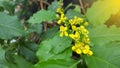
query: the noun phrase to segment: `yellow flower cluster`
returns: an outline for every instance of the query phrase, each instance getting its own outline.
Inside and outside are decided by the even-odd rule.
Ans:
[[[67,17],[66,18],[63,12],[63,9],[62,8],[58,8],[56,12],[58,13],[57,16],[58,20],[59,19],[57,23],[60,24],[61,24],[61,23],[66,21]]]
[[[75,18],[68,20],[70,19],[66,19],[68,18],[64,15],[64,12],[62,8],[58,8],[56,12],[59,14],[57,14],[58,22],[57,22],[60,26],[60,37],[65,36],[70,37],[73,41],[74,42],[72,48],[72,50],[78,54],[82,54],[93,55],[93,53],[90,49],[90,40],[88,35],[89,33],[87,29],[86,30],[86,26],[88,26],[88,22],[84,21],[84,19],[82,18],[80,18],[76,16],[73,17]]]

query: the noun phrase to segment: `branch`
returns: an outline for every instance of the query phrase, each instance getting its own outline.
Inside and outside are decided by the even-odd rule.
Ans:
[[[82,13],[85,14],[86,12],[84,7],[83,4],[82,0],[79,0],[79,1],[81,8]]]
[[[44,9],[43,6],[43,1],[42,0],[38,0],[40,1],[40,8],[43,9]]]
[[[45,1],[43,1],[43,3],[49,6],[51,4]]]

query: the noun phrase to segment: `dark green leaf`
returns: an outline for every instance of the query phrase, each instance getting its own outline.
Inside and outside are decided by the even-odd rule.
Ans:
[[[0,44],[0,68],[8,68],[7,63],[5,57],[5,52],[2,48]]]
[[[54,34],[55,36],[58,31],[58,27],[54,26],[56,27],[49,28],[46,32],[43,33],[41,37],[42,39],[43,40],[48,39],[49,37],[49,39],[54,37]]]
[[[19,51],[21,55],[22,55],[28,60],[33,63],[37,62],[36,52],[38,48],[38,45],[34,43],[29,42],[25,42],[25,43],[19,46]]]
[[[12,14],[13,16],[14,13],[15,5],[14,1],[8,0],[0,0],[0,6],[2,7],[10,13],[8,14]]]
[[[0,13],[0,38],[3,39],[10,39],[14,37],[21,36],[24,34],[24,30],[22,24],[21,26],[21,22],[18,21],[17,17],[13,16],[10,16],[4,13]]]
[[[36,23],[37,24],[31,24],[29,28],[28,27],[28,32],[38,32],[36,33],[41,34],[42,33],[42,29],[43,27],[41,23],[40,24]]]
[[[9,63],[9,67],[12,68],[33,68],[33,65],[24,59],[23,57],[19,56],[15,55],[17,56],[14,56],[14,63]]]

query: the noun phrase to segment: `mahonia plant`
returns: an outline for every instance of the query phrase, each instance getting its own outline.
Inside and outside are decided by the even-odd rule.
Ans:
[[[93,53],[90,49],[90,39],[88,35],[89,31],[85,28],[88,26],[88,22],[86,21],[82,18],[76,16],[75,15],[73,19],[69,19],[65,16],[64,11],[65,10],[61,7],[59,7],[56,12],[57,12],[57,16],[56,14],[58,20],[57,23],[58,24],[60,25],[60,37],[66,36],[67,37],[71,38],[73,41],[72,51],[73,51],[78,54],[81,55],[82,54],[86,54],[91,56],[92,54],[93,56]]]

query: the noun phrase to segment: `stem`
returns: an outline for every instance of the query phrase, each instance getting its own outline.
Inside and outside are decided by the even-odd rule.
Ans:
[[[43,9],[44,9],[43,6],[43,1],[42,0],[38,0],[40,1],[40,8]]]
[[[43,1],[43,3],[49,6],[51,4],[45,1]]]
[[[81,8],[82,13],[85,14],[86,12],[84,8],[82,0],[79,0],[79,1]]]
[[[79,60],[70,67],[68,68],[72,68],[82,61],[81,59]]]

